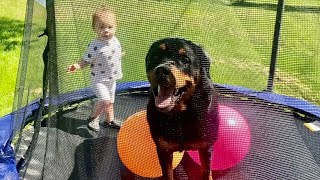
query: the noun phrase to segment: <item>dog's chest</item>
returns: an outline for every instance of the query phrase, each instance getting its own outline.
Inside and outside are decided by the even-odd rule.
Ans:
[[[155,112],[155,113],[150,123],[151,123],[150,126],[154,126],[154,131],[159,131],[155,134],[158,134],[166,139],[169,139],[173,141],[193,141],[198,140],[203,138],[207,135],[206,134],[204,130],[208,128],[204,127],[203,126],[203,122],[206,121],[206,116],[202,115],[204,116],[194,115],[197,113],[193,112],[188,112],[168,114],[163,113],[159,112]]]

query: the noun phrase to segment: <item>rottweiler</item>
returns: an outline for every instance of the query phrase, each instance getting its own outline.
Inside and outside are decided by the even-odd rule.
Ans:
[[[155,41],[149,48],[145,61],[147,77],[150,84],[150,93],[147,108],[147,119],[152,137],[156,145],[158,157],[163,174],[162,179],[169,180],[173,180],[173,170],[172,166],[173,156],[173,152],[177,151],[192,150],[198,150],[201,164],[200,171],[200,179],[204,180],[211,179],[211,171],[210,169],[213,145],[217,137],[218,125],[218,94],[214,87],[210,77],[210,69],[211,59],[207,56],[202,47],[188,40],[181,38],[165,38]]]

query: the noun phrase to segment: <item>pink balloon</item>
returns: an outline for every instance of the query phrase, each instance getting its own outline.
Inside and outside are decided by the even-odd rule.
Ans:
[[[251,135],[250,131],[249,126],[245,118],[236,110],[230,107],[222,105],[219,105],[219,111],[220,121],[218,133],[218,138],[214,145],[214,152],[211,167],[212,170],[224,170],[232,167],[236,165],[245,157],[248,152],[250,148],[251,140]],[[200,164],[199,156],[197,151],[187,151],[191,157],[196,163]]]

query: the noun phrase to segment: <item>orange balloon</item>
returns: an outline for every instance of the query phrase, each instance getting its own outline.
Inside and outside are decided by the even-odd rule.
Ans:
[[[131,171],[139,176],[153,178],[162,176],[162,173],[156,150],[156,146],[151,136],[149,126],[147,122],[146,115],[146,111],[145,110],[136,113],[130,116],[122,125],[117,137],[117,143],[118,153],[121,160],[124,165]],[[183,156],[183,152],[175,152],[173,155],[173,168],[176,168],[180,162]]]

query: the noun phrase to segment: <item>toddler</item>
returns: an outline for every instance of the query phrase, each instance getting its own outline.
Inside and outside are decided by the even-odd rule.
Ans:
[[[92,30],[96,33],[96,37],[88,46],[83,58],[77,63],[73,64],[68,67],[67,72],[71,73],[81,69],[89,64],[91,69],[90,75],[92,87],[98,99],[98,100],[89,119],[88,127],[90,130],[97,131],[100,129],[99,122],[99,116],[104,111],[106,120],[101,124],[105,127],[120,128],[120,126],[114,122],[114,105],[116,85],[116,81],[122,78],[121,60],[122,52],[120,43],[115,36],[117,26],[116,21],[116,16],[113,10],[109,8],[104,7],[94,12],[92,19]]]

